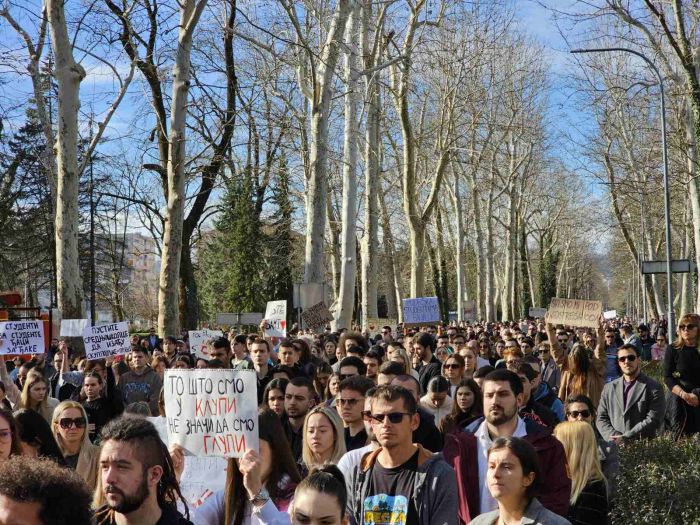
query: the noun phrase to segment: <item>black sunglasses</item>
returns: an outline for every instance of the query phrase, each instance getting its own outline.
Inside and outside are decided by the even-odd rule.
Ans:
[[[444,368],[449,369],[457,369],[461,368],[459,364],[446,364],[445,363]]]
[[[695,324],[690,323],[688,324],[680,324],[679,326],[679,330],[686,330],[684,329],[691,330],[697,328],[697,325]]]
[[[62,418],[59,420],[59,424],[62,429],[70,429],[73,425],[78,429],[85,428],[87,422],[84,417],[73,418],[75,419],[67,418]]]
[[[395,412],[391,412],[386,414],[373,414],[370,413],[366,416],[371,420],[384,424],[386,421],[387,418],[391,424],[397,424],[402,421],[404,416],[412,416],[414,413]]]
[[[341,381],[347,378],[352,377],[357,374],[339,374],[338,376],[340,380]]]
[[[618,361],[622,363],[626,361],[631,363],[632,362],[636,361],[637,357],[638,356],[632,355],[628,355],[624,356],[618,357]]]
[[[566,415],[574,418],[578,418],[580,416],[579,415],[585,418],[589,418],[591,414],[590,410],[587,409],[579,411],[575,410],[568,411]]]

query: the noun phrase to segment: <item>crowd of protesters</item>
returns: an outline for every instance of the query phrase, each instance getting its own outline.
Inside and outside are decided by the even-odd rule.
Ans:
[[[52,524],[227,525],[303,524],[408,525],[457,524],[546,524],[605,525],[615,499],[620,447],[639,439],[652,439],[668,430],[676,437],[700,432],[700,316],[691,313],[679,319],[675,341],[670,339],[664,322],[634,327],[624,320],[600,320],[597,329],[556,327],[543,320],[402,328],[384,326],[377,334],[355,331],[305,333],[292,329],[289,339],[264,338],[265,320],[256,334],[232,333],[209,341],[205,355],[191,354],[186,337],[133,336],[131,352],[116,358],[85,360],[64,341],[53,340],[48,353],[6,361],[0,368],[0,523]],[[148,417],[166,416],[162,390],[164,373],[169,368],[243,369],[256,374],[260,447],[237,459],[228,459],[226,486],[201,502],[187,502],[179,489],[186,457],[177,445],[169,449]],[[663,361],[664,387],[642,371],[643,363]]]

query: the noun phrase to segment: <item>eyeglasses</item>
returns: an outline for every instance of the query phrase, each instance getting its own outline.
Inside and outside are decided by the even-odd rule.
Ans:
[[[12,439],[12,434],[11,430],[7,429],[9,430],[4,430],[0,431],[0,442],[8,442]]]
[[[444,367],[446,369],[457,369],[461,368],[460,364],[452,363],[450,364],[445,364]]]
[[[560,338],[562,339],[558,339],[558,342],[561,343],[566,343],[569,341],[565,338]]]
[[[588,418],[591,414],[590,410],[586,409],[584,410],[579,411],[575,410],[572,410],[567,412],[567,416],[574,417],[572,418],[577,418],[580,416],[584,418]]]
[[[631,363],[637,360],[637,356],[633,355],[625,355],[627,356],[622,356],[618,357],[618,361],[621,363],[623,363],[626,361]]]
[[[679,330],[692,330],[697,328],[697,325],[695,324],[690,323],[688,324],[680,324],[679,326]]]
[[[345,405],[351,406],[351,407],[356,405],[362,399],[346,398],[347,399],[341,398],[336,398],[336,404],[340,406]]]
[[[73,425],[78,429],[85,428],[87,422],[84,417],[73,418],[75,419],[67,418],[63,418],[59,420],[59,424],[62,429],[70,429]]]
[[[398,424],[402,421],[404,416],[412,416],[414,413],[393,412],[385,414],[374,414],[368,413],[366,417],[378,423],[385,424],[387,419],[390,423],[394,424]]]

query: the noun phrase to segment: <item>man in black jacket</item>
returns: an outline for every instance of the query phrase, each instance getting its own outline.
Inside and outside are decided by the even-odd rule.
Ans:
[[[429,333],[419,333],[414,336],[413,341],[413,352],[420,358],[420,362],[418,370],[419,376],[419,383],[422,391],[426,393],[428,384],[433,377],[441,375],[441,362],[435,357],[434,352],[436,349],[436,341]]]
[[[419,402],[421,394],[420,386],[418,382],[413,376],[407,375],[399,375],[392,380],[391,384],[401,386],[410,391],[416,400],[418,409],[417,411],[420,419],[418,428],[413,433],[413,442],[421,445],[432,452],[441,452],[443,445],[443,439],[442,435],[437,428],[434,422],[434,416],[420,407]]]

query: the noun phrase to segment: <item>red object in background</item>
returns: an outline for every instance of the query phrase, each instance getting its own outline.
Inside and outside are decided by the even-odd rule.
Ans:
[[[0,305],[5,305],[3,306],[11,307],[19,305],[22,301],[22,297],[20,293],[16,291],[4,291],[0,293]]]

